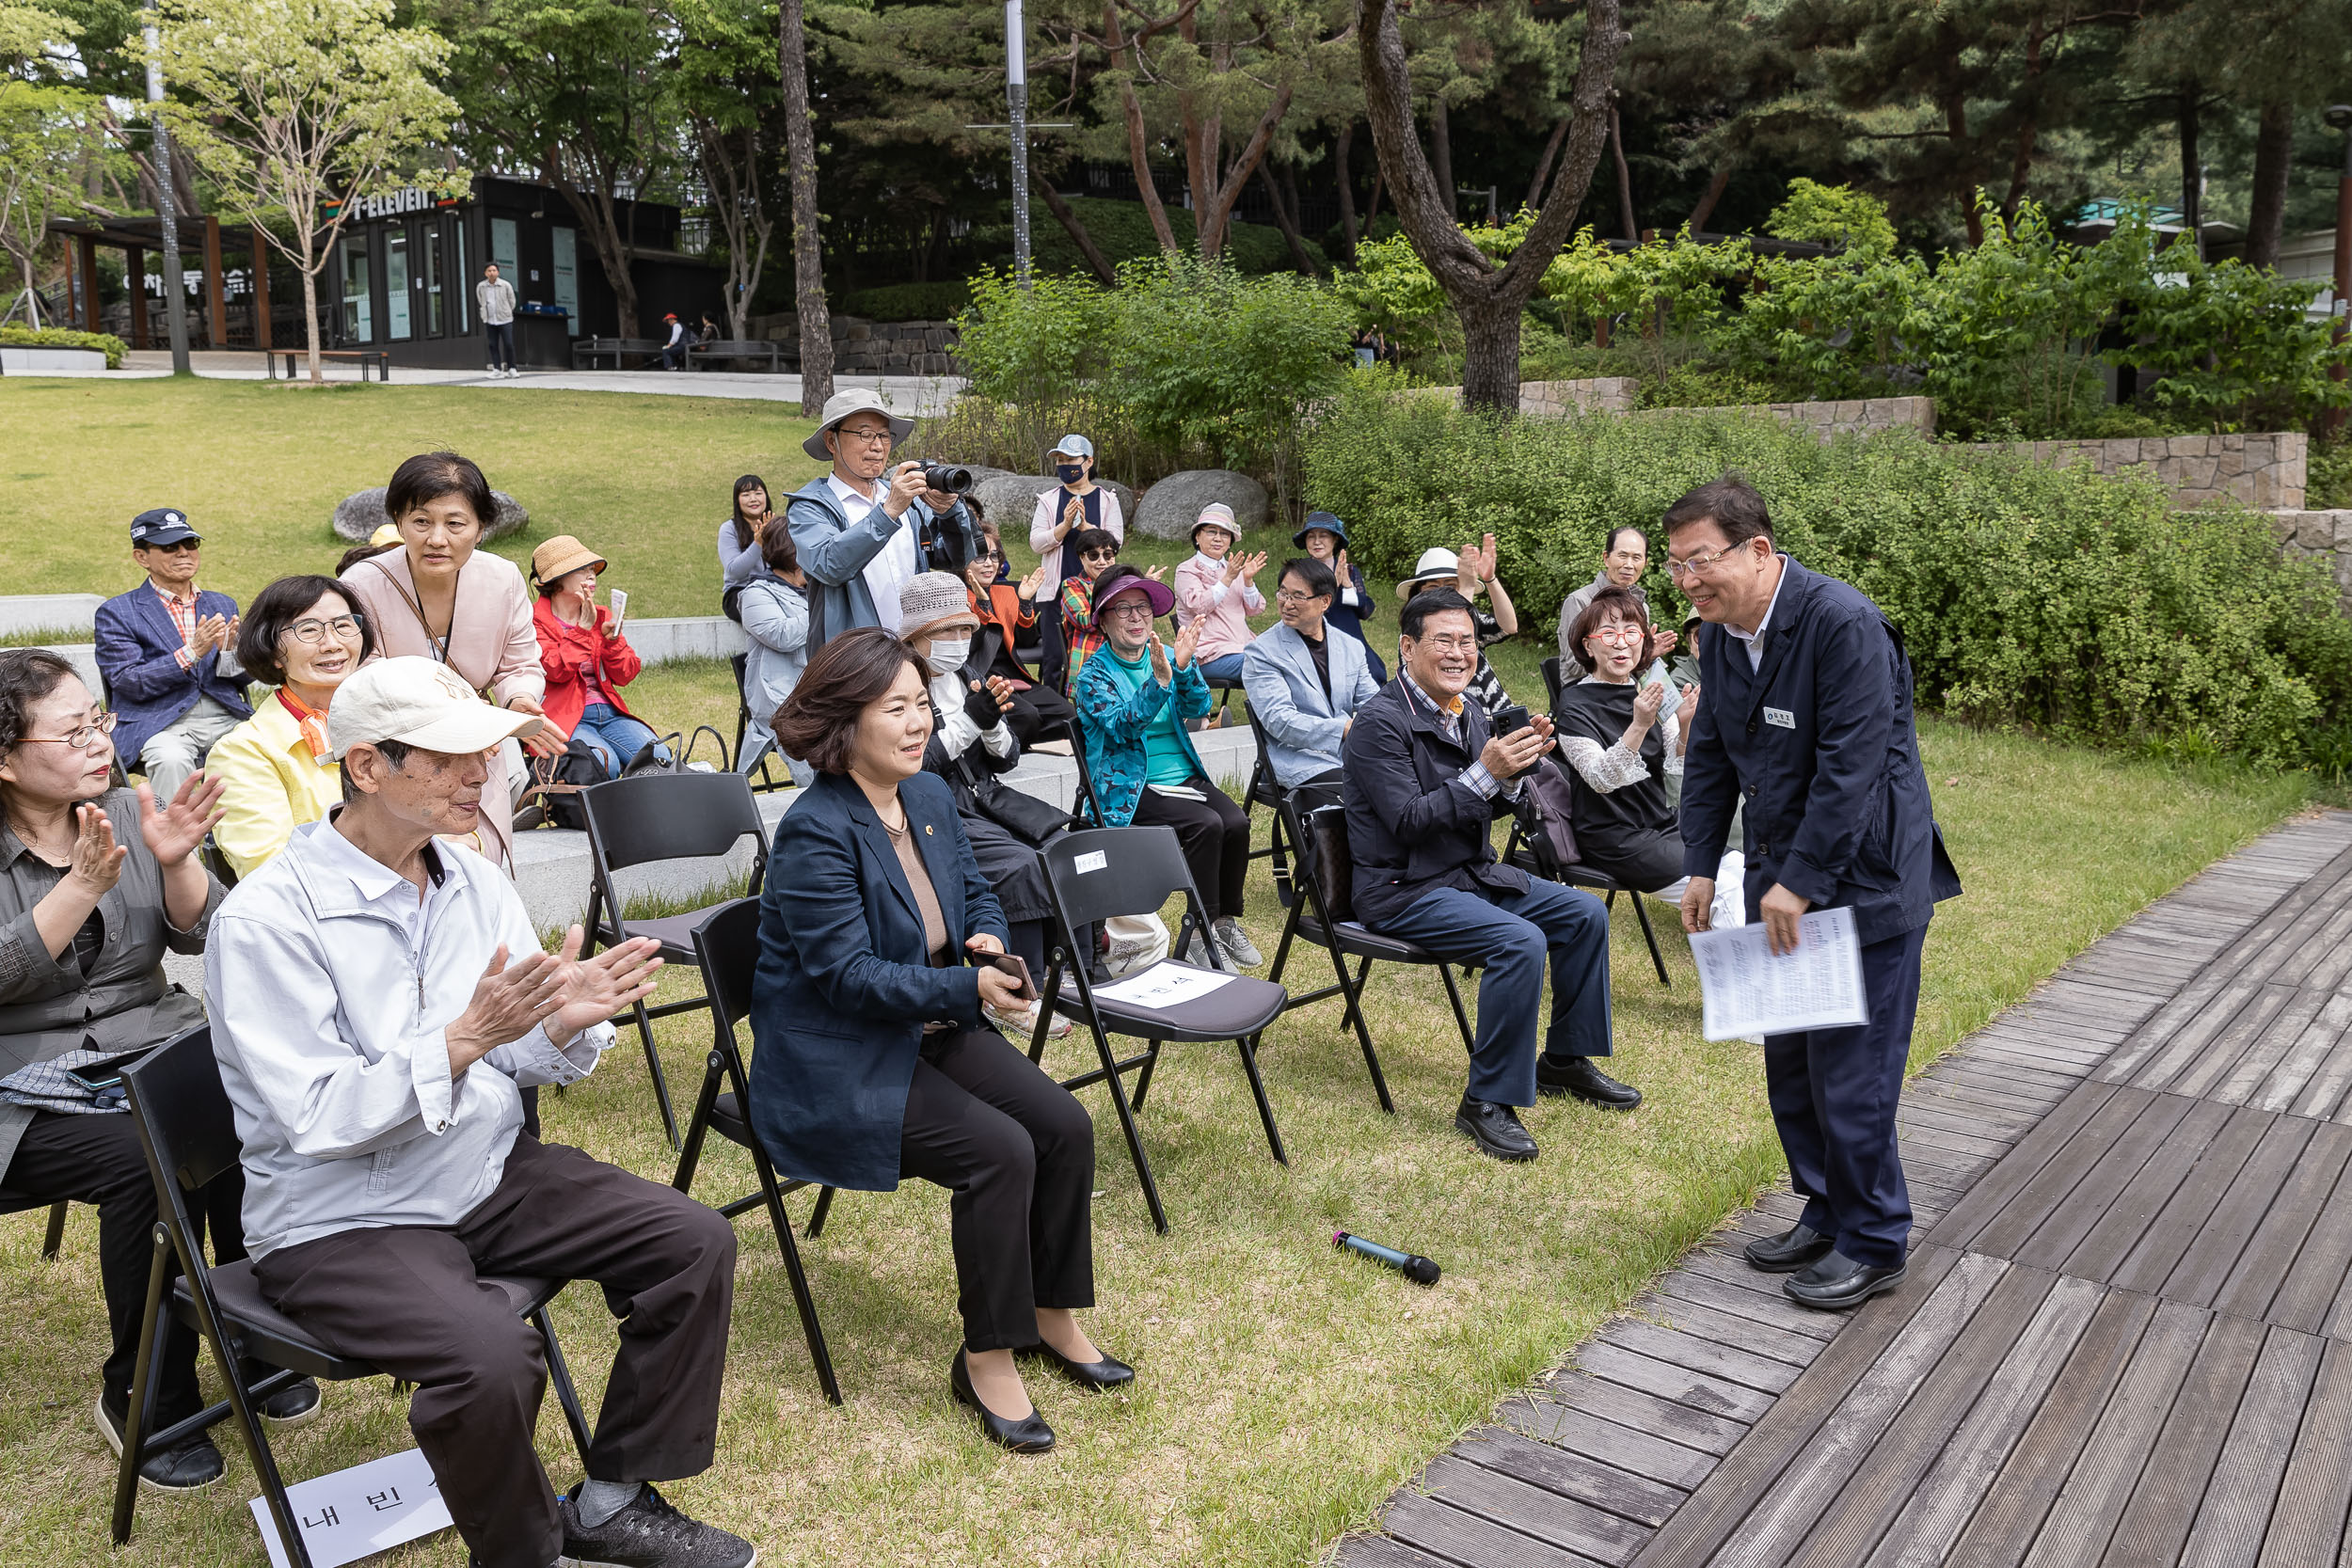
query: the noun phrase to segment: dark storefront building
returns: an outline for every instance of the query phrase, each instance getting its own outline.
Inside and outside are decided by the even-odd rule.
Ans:
[[[619,222],[639,249],[632,269],[642,321],[622,324],[613,292],[568,202],[552,188],[505,179],[480,176],[469,197],[445,201],[420,188],[359,201],[347,221],[318,287],[326,341],[331,347],[384,349],[396,364],[460,368],[483,364],[485,352],[474,291],[485,265],[495,261],[517,295],[516,356],[525,367],[570,368],[572,341],[585,337],[660,338],[661,316],[672,311],[690,322],[723,312],[723,274],[718,266],[678,251],[682,215],[676,207],[654,202],[620,202]]]

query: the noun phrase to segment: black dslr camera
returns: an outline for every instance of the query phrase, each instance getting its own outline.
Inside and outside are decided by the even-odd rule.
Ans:
[[[927,489],[950,494],[961,495],[970,491],[974,483],[974,477],[970,468],[964,467],[936,464],[926,461],[922,467],[922,476]]]

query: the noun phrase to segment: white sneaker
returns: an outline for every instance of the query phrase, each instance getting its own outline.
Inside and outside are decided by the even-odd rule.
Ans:
[[[1227,916],[1216,920],[1213,928],[1216,945],[1237,968],[1255,968],[1265,962],[1263,957],[1246,935],[1235,917]]]
[[[1035,1037],[1037,1022],[1037,1003],[1018,1009],[1004,1010],[983,1006],[984,1016],[999,1032],[1017,1043],[1026,1043]],[[1057,1012],[1047,1026],[1046,1037],[1056,1039],[1067,1037],[1073,1031],[1073,1022]]]
[[[501,373],[500,367],[493,363],[486,366],[487,373],[495,378]]]

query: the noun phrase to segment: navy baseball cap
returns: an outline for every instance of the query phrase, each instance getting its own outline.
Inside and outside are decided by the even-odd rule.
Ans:
[[[156,547],[192,540],[200,540],[200,535],[189,525],[184,513],[178,508],[156,508],[139,514],[131,523],[131,538],[134,547]]]

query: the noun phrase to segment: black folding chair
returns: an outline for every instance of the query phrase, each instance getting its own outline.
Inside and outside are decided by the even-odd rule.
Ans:
[[[1562,867],[1542,865],[1525,841],[1522,828],[1515,822],[1506,844],[1504,859],[1528,873],[1603,895],[1605,908],[1613,915],[1614,899],[1621,892],[1629,895],[1661,985],[1672,986],[1656,934],[1642,894],[1597,871],[1580,863]]]
[[[1269,738],[1256,709],[1244,705],[1257,755],[1242,803],[1245,809],[1263,804],[1269,809],[1269,839],[1264,848],[1252,847],[1249,859],[1269,858],[1279,902],[1287,907],[1295,907],[1295,894],[1290,876],[1285,836],[1291,823],[1281,808],[1290,796],[1277,778],[1270,762]],[[1301,840],[1300,853],[1307,852]]]
[[[1340,994],[1346,998],[1343,1027],[1354,1028],[1383,1111],[1394,1111],[1361,1006],[1369,967],[1375,960],[1436,967],[1442,981],[1466,1051],[1475,1052],[1474,1037],[1452,967],[1454,962],[1417,943],[1374,932],[1355,918],[1352,901],[1352,864],[1343,807],[1326,806],[1300,816],[1295,801],[1285,800],[1281,809],[1299,849],[1298,885],[1302,895],[1291,908],[1268,975],[1279,982],[1295,939],[1323,946],[1331,960],[1337,983],[1292,996],[1286,1006],[1293,1009]],[[1352,956],[1359,960],[1352,976],[1346,959]]]
[[[43,1260],[55,1260],[60,1251],[69,1205],[67,1201],[36,1198],[0,1189],[0,1216],[30,1212],[44,1208],[48,1209],[48,1223],[41,1254]]]
[[[1557,656],[1549,656],[1541,660],[1539,666],[1547,693],[1547,713],[1556,708],[1562,688],[1563,668],[1561,658]]]
[[[157,1193],[159,1212],[140,1343],[114,1500],[112,1533],[118,1546],[130,1541],[143,1458],[173,1449],[196,1433],[234,1418],[290,1562],[300,1568],[311,1565],[254,1402],[306,1376],[338,1383],[382,1375],[373,1364],[330,1351],[262,1298],[248,1260],[208,1268],[189,1217],[189,1197],[239,1164],[240,1145],[207,1027],[199,1026],[171,1039],[122,1071],[128,1102]],[[159,1432],[147,1433],[166,1340],[163,1326],[166,1310],[199,1335],[213,1354],[229,1399]],[[484,1276],[541,1336],[551,1385],[584,1464],[593,1438],[547,1309],[566,1281]],[[250,1360],[279,1369],[248,1388],[243,1384],[240,1363]],[[167,1264],[176,1256],[181,1273],[166,1301]],[[387,1302],[387,1311],[413,1310],[413,1304]]]
[[[1082,717],[1074,714],[1061,727],[1064,736],[1050,738],[1067,738],[1076,766],[1078,784],[1077,795],[1073,801],[1073,816],[1101,827],[1105,825],[1105,819],[1098,794],[1087,761]]]
[[[738,727],[731,754],[739,767],[752,718],[744,689],[749,654],[739,652],[731,656],[730,663],[739,695]],[[760,760],[753,788],[760,792],[771,792],[793,786],[794,783],[787,770],[782,779],[776,778],[770,769],[776,754],[772,747]]]
[[[765,1204],[779,1246],[820,1386],[831,1403],[843,1402],[802,1259],[782,1198],[811,1184],[804,1181],[779,1182],[764,1147],[749,1122],[748,1075],[737,1043],[736,1028],[749,1014],[753,976],[758,955],[759,898],[744,897],[713,908],[691,928],[691,941],[710,1003],[714,1034],[704,1083],[689,1125],[673,1186],[689,1196],[707,1134],[713,1132],[749,1151],[758,1180],[758,1190],[717,1208],[730,1218]],[[834,1189],[823,1188],[818,1200],[820,1209],[829,1204]]]
[[[581,791],[594,875],[584,922],[583,957],[638,936],[658,939],[663,959],[690,964],[695,960],[691,932],[707,909],[644,920],[628,921],[612,878],[615,871],[656,862],[723,856],[748,834],[757,847],[747,889],[755,897],[760,890],[768,848],[764,826],[749,781],[735,773],[663,773],[619,779]],[[700,996],[650,1006],[640,1001],[631,1006],[671,1147],[680,1148],[679,1129],[650,1026],[652,1019],[703,1008],[709,998]]]
[[[1198,930],[1217,970],[1226,970],[1208,935],[1206,913],[1172,828],[1152,826],[1073,832],[1040,851],[1061,934],[1061,947],[1052,956],[1030,1052],[1032,1061],[1041,1060],[1049,1020],[1060,1000],[1065,972],[1077,988],[1075,1013],[1083,1017],[1096,1046],[1100,1067],[1062,1083],[1068,1089],[1106,1083],[1156,1229],[1165,1234],[1169,1226],[1134,1118],[1143,1105],[1163,1042],[1232,1040],[1237,1046],[1275,1161],[1288,1164],[1256,1060],[1256,1045],[1265,1027],[1282,1013],[1288,995],[1279,984],[1235,974],[1212,992],[1171,1006],[1147,1006],[1100,996],[1074,933],[1113,916],[1155,913],[1179,892],[1185,900],[1171,951],[1184,952],[1190,932]],[[1147,1039],[1147,1051],[1122,1060],[1114,1056],[1107,1039],[1110,1035]],[[1173,958],[1121,978],[1121,985],[1170,969],[1196,969]],[[1131,1108],[1122,1075],[1139,1069]]]
[[[1223,713],[1233,693],[1245,690],[1242,676],[1209,676],[1204,674],[1203,679],[1211,690],[1218,694],[1218,700],[1213,711],[1219,714]]]

